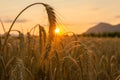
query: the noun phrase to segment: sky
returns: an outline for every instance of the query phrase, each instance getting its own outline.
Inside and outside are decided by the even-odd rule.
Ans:
[[[40,2],[46,3],[52,6],[55,10],[56,16],[57,16],[58,26],[62,28],[65,32],[73,32],[79,34],[83,33],[91,27],[101,22],[106,22],[114,25],[119,24],[120,24],[120,0],[0,0],[0,18],[2,21],[5,27],[6,31],[8,30],[11,24],[11,23],[20,11],[26,7],[28,5],[33,3]],[[37,6],[34,6],[25,11],[19,18],[15,24],[13,28],[21,31],[24,33],[27,31],[28,31],[34,26],[37,24],[39,24],[47,28],[48,25],[47,16],[45,9],[43,6],[35,5]],[[3,33],[3,30],[1,24],[0,27],[0,33]]]

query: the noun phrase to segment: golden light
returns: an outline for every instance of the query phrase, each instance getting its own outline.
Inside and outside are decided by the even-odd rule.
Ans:
[[[59,34],[60,33],[60,29],[58,28],[56,28],[55,31],[56,34]]]

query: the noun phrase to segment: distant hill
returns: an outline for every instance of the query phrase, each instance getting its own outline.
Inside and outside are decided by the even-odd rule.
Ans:
[[[100,23],[88,29],[85,33],[85,34],[96,33],[101,33],[106,32],[104,33],[111,32],[120,32],[120,24],[116,25],[112,25],[107,23]]]

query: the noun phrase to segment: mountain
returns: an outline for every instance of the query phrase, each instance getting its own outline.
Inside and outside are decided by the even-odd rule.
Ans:
[[[110,32],[120,32],[120,24],[116,25],[112,25],[107,23],[100,23],[88,29],[85,33],[86,34],[93,33],[97,33]]]

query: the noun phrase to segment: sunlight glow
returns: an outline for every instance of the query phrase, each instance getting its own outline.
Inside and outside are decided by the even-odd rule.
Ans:
[[[58,28],[56,28],[55,31],[56,34],[59,34],[60,33],[60,29]]]

